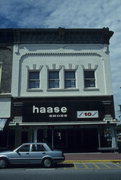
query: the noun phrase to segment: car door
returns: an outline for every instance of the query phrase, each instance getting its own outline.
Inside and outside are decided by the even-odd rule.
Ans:
[[[33,144],[31,148],[30,157],[30,163],[33,164],[40,164],[42,159],[46,154],[46,152],[45,147],[41,144]]]
[[[29,164],[30,162],[30,146],[31,145],[27,144],[22,146],[16,151],[16,155],[15,160],[16,158],[15,164]]]

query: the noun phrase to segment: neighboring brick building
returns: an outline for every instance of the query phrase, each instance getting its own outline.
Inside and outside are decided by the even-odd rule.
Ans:
[[[0,30],[0,147],[5,147],[6,145],[8,133],[8,130],[5,128],[4,127],[7,127],[4,125],[7,125],[9,123],[11,115],[11,89],[12,71],[12,61],[13,49],[13,45],[11,43],[7,42],[6,33],[8,33],[8,30],[4,31],[6,32]],[[3,127],[4,129],[4,133],[3,131]],[[6,42],[5,40],[6,38]]]
[[[104,150],[113,150],[117,149],[115,130],[116,122],[114,112],[114,106],[111,79],[109,56],[109,42],[110,38],[114,33],[107,28],[99,29],[64,29],[61,28],[57,29],[9,29],[9,35],[11,35],[7,43],[13,45],[13,59],[9,62],[13,61],[12,68],[12,88],[11,92],[12,96],[12,101],[11,120],[8,129],[8,146],[10,147],[19,145],[24,142],[36,141],[45,141],[50,144],[55,148],[63,149],[66,152],[82,152]],[[7,29],[4,30],[7,34]]]

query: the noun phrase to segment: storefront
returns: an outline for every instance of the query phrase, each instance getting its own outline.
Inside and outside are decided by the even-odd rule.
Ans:
[[[8,128],[9,130],[8,126],[10,121],[11,113],[11,97],[8,93],[8,95],[4,95],[0,96],[0,151],[6,149],[8,146]]]
[[[92,152],[100,150],[101,148],[108,149],[117,149],[115,135],[115,121],[114,119],[112,97],[88,97],[88,99],[83,97],[73,97],[59,98],[18,98],[13,100],[13,120],[10,124],[10,129],[15,131],[15,147],[25,142],[46,142],[52,146],[53,148],[65,150],[63,151],[67,152]],[[108,123],[106,120],[106,115],[110,118]]]

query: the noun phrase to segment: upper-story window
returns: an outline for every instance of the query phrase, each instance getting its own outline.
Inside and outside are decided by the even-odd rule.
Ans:
[[[48,74],[48,88],[59,88],[59,71],[49,71]]]
[[[28,82],[28,88],[30,89],[35,88],[39,88],[40,86],[40,72],[38,71],[29,71],[28,78],[29,79]]]
[[[84,70],[84,84],[85,88],[87,88],[92,87],[92,88],[96,86],[95,81],[95,71],[93,70]]]
[[[76,88],[76,82],[75,71],[73,71],[67,70],[69,71],[65,71],[65,88]]]

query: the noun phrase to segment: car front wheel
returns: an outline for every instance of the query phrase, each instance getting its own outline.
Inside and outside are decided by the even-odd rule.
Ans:
[[[46,158],[42,161],[44,162],[42,163],[45,168],[49,168],[52,167],[53,163],[52,164],[52,159],[48,158]]]
[[[7,160],[5,159],[0,159],[0,168],[6,168],[8,163],[7,164]]]

